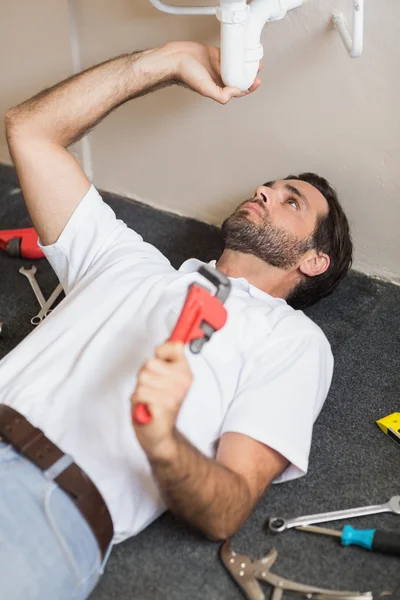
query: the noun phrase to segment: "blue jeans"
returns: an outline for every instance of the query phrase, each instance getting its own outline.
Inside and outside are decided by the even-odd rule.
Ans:
[[[102,571],[101,557],[97,541],[82,515],[66,493],[53,482],[45,477],[44,473],[4,442],[0,442],[0,597],[9,600],[82,600],[87,598],[95,586]]]

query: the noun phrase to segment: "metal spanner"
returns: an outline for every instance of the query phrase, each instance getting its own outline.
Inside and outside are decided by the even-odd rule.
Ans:
[[[34,266],[32,266],[28,269],[22,266],[18,271],[27,278],[38,301],[39,305],[43,308],[46,301],[40,288],[38,284],[35,275],[38,269]]]
[[[60,283],[55,289],[47,301],[45,299],[37,281],[35,275],[38,269],[34,266],[32,266],[28,269],[22,266],[18,271],[25,276],[28,280],[41,308],[40,312],[36,316],[32,317],[31,322],[34,326],[40,324],[45,317],[51,312],[51,308],[62,291],[62,287]]]
[[[387,503],[379,505],[375,505],[332,512],[311,515],[290,519],[285,519],[281,517],[270,517],[268,524],[269,530],[275,533],[283,532],[287,529],[298,526],[302,526],[344,519],[348,519],[363,516],[387,512],[391,512],[395,514],[400,514],[400,496],[393,496]]]
[[[34,325],[39,325],[46,316],[51,312],[51,308],[56,300],[63,290],[62,285],[58,283],[58,285],[45,303],[42,307],[40,311],[36,316],[32,317],[31,322]]]

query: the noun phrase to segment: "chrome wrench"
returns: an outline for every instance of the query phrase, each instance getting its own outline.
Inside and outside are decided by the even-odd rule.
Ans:
[[[332,512],[311,515],[290,519],[285,519],[281,517],[270,517],[268,524],[269,530],[275,533],[279,533],[293,527],[310,525],[325,522],[352,518],[380,513],[389,512],[400,515],[400,496],[393,496],[387,503],[379,505],[375,505]]]
[[[43,320],[47,316],[51,310],[51,308],[56,300],[63,290],[62,285],[58,283],[58,285],[50,296],[48,300],[43,304],[41,309],[39,313],[30,320],[33,325],[39,325]]]
[[[35,275],[38,269],[34,266],[32,266],[28,269],[21,267],[18,271],[27,278],[38,301],[39,305],[40,305],[42,309],[46,302],[42,292],[38,284]]]

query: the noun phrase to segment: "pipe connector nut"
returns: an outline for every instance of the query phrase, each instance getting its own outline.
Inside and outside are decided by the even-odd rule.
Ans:
[[[219,6],[216,10],[216,16],[218,20],[222,23],[227,24],[236,24],[245,23],[248,18],[250,10],[250,5],[245,5],[245,6],[238,8],[223,7]]]
[[[262,44],[259,44],[256,48],[246,49],[245,50],[245,62],[247,63],[252,62],[261,61],[264,55],[264,52]]]

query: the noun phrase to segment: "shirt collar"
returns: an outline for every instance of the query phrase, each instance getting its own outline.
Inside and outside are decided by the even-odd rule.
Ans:
[[[285,299],[275,298],[251,284],[243,277],[236,278],[228,277],[233,287],[238,289],[242,289],[247,292],[253,297],[266,301],[271,301],[271,299],[277,302],[286,303]],[[192,258],[185,261],[178,270],[183,273],[191,273],[198,270],[199,266],[207,264],[212,268],[216,269],[216,260],[212,260],[208,264],[194,258]]]

